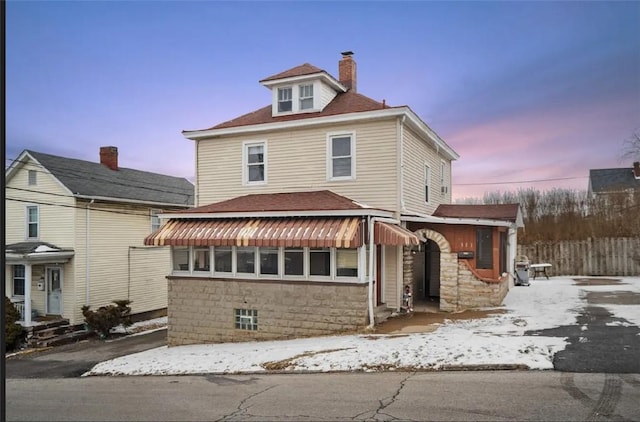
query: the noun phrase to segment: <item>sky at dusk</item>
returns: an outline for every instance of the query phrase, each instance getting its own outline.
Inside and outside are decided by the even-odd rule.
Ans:
[[[194,178],[194,146],[180,131],[207,128],[267,105],[271,100],[270,92],[257,81],[308,61],[336,76],[341,51],[352,50],[358,67],[358,92],[393,106],[408,105],[462,157],[453,166],[453,198],[480,197],[487,191],[504,191],[530,187],[587,189],[589,168],[631,167],[631,160],[620,160],[624,140],[640,129],[640,2],[362,2],[72,1],[7,1],[6,6],[6,156],[10,160],[26,149],[98,162],[100,146],[118,146],[119,166]]]

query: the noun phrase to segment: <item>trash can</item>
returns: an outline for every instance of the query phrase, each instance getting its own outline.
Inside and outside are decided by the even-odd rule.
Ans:
[[[527,256],[518,256],[515,261],[514,270],[515,268],[515,285],[520,286],[530,286],[529,279],[529,268],[530,264]]]

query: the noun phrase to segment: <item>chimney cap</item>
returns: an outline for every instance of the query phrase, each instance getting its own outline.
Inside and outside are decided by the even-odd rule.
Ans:
[[[350,57],[355,54],[354,53],[353,51],[345,51],[340,53],[343,55],[341,56],[346,57]]]

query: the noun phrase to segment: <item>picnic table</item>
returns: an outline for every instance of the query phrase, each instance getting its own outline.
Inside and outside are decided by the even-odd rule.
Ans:
[[[529,269],[533,271],[533,278],[535,279],[538,274],[544,275],[548,280],[550,278],[549,277],[547,273],[547,268],[551,268],[553,264],[547,263],[540,263],[536,264],[531,264]]]

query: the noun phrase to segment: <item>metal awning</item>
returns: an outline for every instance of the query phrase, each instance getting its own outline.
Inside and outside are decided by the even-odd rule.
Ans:
[[[376,222],[374,228],[374,244],[391,245],[420,245],[420,239],[413,233],[400,226],[383,222]]]
[[[253,246],[276,247],[323,247],[356,248],[362,245],[361,226],[361,217],[349,218],[272,218],[228,219],[171,219],[157,231],[145,238],[144,245],[167,246]]]

